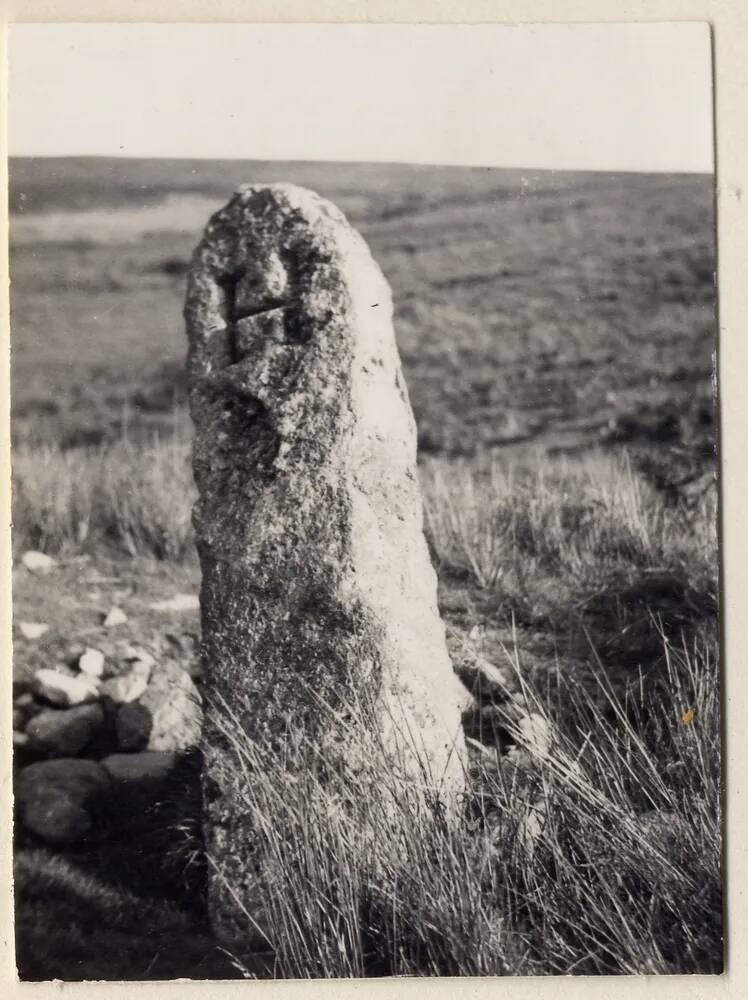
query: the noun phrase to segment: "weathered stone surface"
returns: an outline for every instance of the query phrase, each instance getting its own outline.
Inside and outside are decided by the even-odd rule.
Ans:
[[[481,702],[502,701],[510,696],[511,690],[507,673],[485,658],[475,654],[461,652],[453,656],[453,661],[455,672],[469,691]]]
[[[151,653],[143,647],[126,644],[123,650],[123,659],[130,665],[129,669],[133,672],[148,678],[152,669],[155,664],[155,659]]]
[[[51,703],[65,707],[73,706],[96,700],[99,696],[99,687],[97,679],[83,675],[71,676],[61,671],[45,668],[36,671],[33,681],[35,692]]]
[[[46,575],[56,568],[58,564],[53,558],[41,552],[30,550],[24,553],[21,560],[23,565],[28,571],[41,575]]]
[[[453,673],[436,604],[436,581],[422,533],[422,506],[416,474],[416,431],[394,339],[390,290],[364,242],[335,207],[312,193],[287,185],[244,187],[210,221],[192,262],[185,311],[189,344],[190,403],[195,426],[194,469],[199,498],[194,515],[203,574],[201,602],[205,683],[211,705],[203,746],[207,845],[222,872],[211,884],[212,917],[218,934],[231,938],[236,909],[221,876],[250,908],[254,897],[245,823],[236,793],[236,766],[220,734],[219,714],[222,701],[249,722],[248,738],[266,738],[291,726],[319,744],[326,738],[320,699],[338,709],[362,694],[375,703],[383,743],[402,764],[404,780],[423,781],[411,744],[416,741],[442,789],[459,792],[463,779],[459,683]],[[341,760],[356,756],[345,746],[336,748]]]
[[[104,712],[99,704],[86,704],[67,709],[51,709],[40,712],[29,721],[26,727],[30,749],[44,755],[58,757],[75,757],[90,743],[104,722]]]
[[[81,672],[86,675],[95,678],[100,678],[104,675],[105,659],[104,655],[100,650],[93,648],[87,648],[78,660],[78,667]]]
[[[27,723],[35,715],[44,710],[44,706],[35,700],[32,694],[29,692],[18,696],[14,699],[13,706],[13,726],[16,731],[24,731]]]
[[[139,699],[139,705],[150,713],[151,723],[147,747],[150,751],[176,751],[197,747],[200,741],[203,717],[200,695],[188,673],[175,663],[167,661],[153,668],[147,688]]]
[[[107,803],[110,790],[110,779],[105,769],[95,762],[77,759],[60,759],[31,764],[20,771],[15,782],[14,795],[21,819],[28,830],[51,844],[69,844],[81,840],[94,828],[98,816]]]
[[[199,638],[195,633],[165,632],[164,637],[168,653],[190,676],[194,681],[202,678],[202,664],[200,654],[200,645]]]
[[[114,606],[110,610],[106,615],[103,621],[103,626],[106,628],[112,628],[125,623],[128,621],[127,615],[125,613],[121,608]]]
[[[18,627],[23,637],[30,640],[36,640],[46,633],[50,629],[46,623],[21,621]]]
[[[150,711],[135,700],[135,702],[121,704],[116,715],[115,724],[117,743],[120,750],[127,752],[135,752],[145,750],[148,745],[152,727],[152,717]]]
[[[119,785],[131,790],[136,789],[143,789],[150,791],[161,788],[175,773],[180,759],[176,753],[146,751],[138,753],[112,754],[102,761],[102,765],[113,780]]]
[[[131,670],[120,676],[110,678],[101,683],[100,692],[102,697],[116,703],[126,703],[135,701],[143,695],[147,688],[148,682],[148,674]]]
[[[155,602],[150,604],[150,609],[165,612],[197,611],[199,608],[199,600],[198,596],[193,594],[177,593],[172,598]]]
[[[134,814],[148,811],[157,803],[183,795],[185,778],[183,755],[171,752],[141,751],[143,752],[113,754],[103,759],[102,764],[111,779],[114,790],[108,818],[116,825],[120,817],[132,824]]]

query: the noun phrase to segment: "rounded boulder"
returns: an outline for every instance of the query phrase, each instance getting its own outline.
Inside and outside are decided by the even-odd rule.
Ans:
[[[46,756],[63,758],[77,756],[93,739],[104,723],[104,714],[100,704],[85,704],[73,708],[65,709],[47,709],[34,716],[26,725],[26,732],[29,737],[29,745],[31,749]]]
[[[151,712],[143,705],[138,702],[127,702],[120,705],[117,711],[115,722],[118,748],[126,752],[135,752],[145,750],[148,745],[153,723]]]
[[[104,767],[92,761],[67,758],[34,763],[22,769],[17,776],[15,786],[15,801],[23,827],[49,844],[60,845],[72,844],[80,841],[95,830],[97,819],[109,796],[111,788],[111,778]]]

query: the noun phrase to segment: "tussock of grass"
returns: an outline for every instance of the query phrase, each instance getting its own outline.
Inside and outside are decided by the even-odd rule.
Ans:
[[[235,899],[247,915],[248,941],[260,932],[274,956],[274,975],[287,978],[417,974],[486,975],[569,973],[672,973],[717,971],[721,967],[719,760],[719,701],[715,662],[705,647],[675,649],[665,642],[670,682],[669,697],[643,703],[633,690],[621,701],[600,674],[598,684],[613,709],[612,721],[601,714],[594,698],[573,687],[564,693],[572,702],[577,727],[560,731],[540,698],[524,683],[516,649],[507,655],[519,675],[527,709],[546,719],[552,735],[550,747],[529,746],[502,758],[487,750],[468,776],[468,793],[458,810],[444,809],[440,800],[406,792],[358,708],[350,709],[342,738],[366,745],[359,768],[330,771],[328,759],[298,733],[288,732],[285,753],[247,737],[230,714],[224,714],[222,729],[234,761],[237,800],[253,828],[258,881],[252,900]],[[637,712],[650,717],[649,727],[639,727]]]
[[[627,457],[591,454],[582,460],[541,460],[516,469],[491,456],[471,461],[429,461],[422,470],[427,534],[439,571],[509,598],[514,610],[524,609],[528,615],[546,615],[602,592],[612,581],[641,583],[643,573],[664,573],[687,579],[689,590],[709,592],[715,601],[714,567],[716,563],[716,490],[705,493],[695,506],[671,506],[633,470]]]
[[[126,440],[102,448],[61,450],[49,447],[16,450],[13,465],[13,536],[15,551],[36,547],[54,555],[93,549],[103,543],[128,556],[147,556],[176,561],[186,558],[193,546],[191,515],[194,494],[187,436],[176,432],[173,436],[154,437],[148,445],[137,446]]]
[[[466,835],[467,828],[449,816],[456,806],[441,799],[436,775],[430,787],[404,780],[401,763],[381,746],[367,706],[352,702],[334,711],[320,704],[332,745],[349,747],[344,759],[332,766],[330,753],[298,731],[287,730],[281,754],[274,739],[254,741],[246,736],[233,713],[222,707],[215,716],[231,754],[235,801],[252,829],[258,883],[249,900],[240,898],[227,881],[227,888],[246,917],[248,942],[271,949],[277,978],[336,977],[401,974],[480,974],[509,972],[513,945],[504,931],[504,919],[492,902],[493,851],[485,837]],[[429,762],[423,759],[422,773],[429,774]]]

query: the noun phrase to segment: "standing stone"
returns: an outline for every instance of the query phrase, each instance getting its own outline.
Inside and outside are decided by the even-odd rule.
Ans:
[[[220,937],[231,940],[243,932],[234,896],[251,910],[255,901],[246,816],[239,805],[237,761],[220,729],[227,708],[253,741],[280,746],[287,727],[325,748],[326,704],[342,710],[357,697],[375,706],[375,725],[405,781],[424,783],[419,759],[428,763],[434,785],[452,797],[462,786],[464,749],[460,726],[461,686],[453,673],[436,604],[436,580],[422,532],[422,507],[416,469],[416,429],[395,343],[390,289],[366,245],[335,206],[308,191],[284,184],[243,187],[211,220],[193,258],[186,301],[190,403],[195,428],[194,473],[199,495],[194,516],[201,562],[204,689],[208,701],[203,740],[206,842],[217,871],[210,888],[211,918]],[[355,749],[337,744],[327,752],[349,762]]]

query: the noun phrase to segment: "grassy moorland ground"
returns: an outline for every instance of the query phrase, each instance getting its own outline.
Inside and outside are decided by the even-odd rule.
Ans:
[[[116,439],[124,422],[131,434],[168,425],[175,405],[183,398],[184,337],[181,316],[185,269],[210,209],[219,207],[239,182],[286,179],[306,184],[333,198],[363,232],[393,288],[398,342],[418,424],[422,454],[466,454],[476,447],[538,440],[567,447],[605,438],[677,443],[703,420],[709,420],[715,301],[712,191],[708,177],[553,173],[386,166],[215,163],[200,161],[16,160],[10,166],[12,222],[13,411],[15,439],[70,444]]]
[[[265,888],[272,918],[271,941],[254,963],[233,965],[211,946],[199,897],[203,866],[194,862],[198,799],[181,788],[143,830],[135,819],[108,845],[58,856],[27,848],[20,851],[17,888],[22,969],[33,978],[208,976],[255,974],[340,976],[385,973],[508,974],[717,971],[721,960],[719,697],[714,489],[673,505],[636,473],[625,458],[595,454],[510,466],[497,457],[468,461],[425,460],[422,471],[428,537],[440,577],[440,604],[456,666],[483,657],[500,667],[529,712],[548,720],[552,740],[526,757],[503,753],[472,729],[474,754],[470,777],[471,809],[455,828],[412,805],[393,820],[370,789],[388,785],[387,763],[371,749],[372,772],[351,785],[318,782],[313,750],[300,788],[261,747],[244,744],[231,724],[237,761],[256,777],[244,790],[275,874]],[[129,616],[121,638],[151,647],[199,632],[194,615],[167,621],[147,609],[156,595],[196,589],[198,579],[187,519],[192,497],[186,442],[177,438],[139,449],[123,444],[83,452],[24,454],[17,463],[17,540],[60,555],[60,573],[38,581],[17,570],[15,602],[19,618],[45,619],[52,627],[40,643],[17,644],[17,671],[60,659],[72,641],[102,643],[99,612],[116,602]],[[143,922],[137,900],[147,900]]]
[[[332,196],[367,237],[395,292],[397,334],[419,427],[427,535],[439,578],[439,600],[456,666],[483,657],[498,666],[527,710],[548,721],[550,738],[513,753],[473,729],[469,810],[455,825],[413,806],[392,817],[369,791],[387,781],[386,764],[372,747],[372,772],[353,787],[316,783],[312,747],[305,787],[293,786],[261,748],[234,740],[237,760],[265,776],[245,791],[274,877],[266,886],[271,941],[245,967],[248,975],[508,974],[717,971],[721,966],[719,683],[714,425],[710,383],[714,320],[711,189],[707,178],[557,174],[403,167],[116,161],[18,161],[11,163],[14,459],[14,549],[40,548],[61,560],[53,578],[14,571],[15,617],[50,623],[49,633],[35,643],[16,636],[15,672],[58,661],[70,645],[100,640],[100,613],[116,602],[128,612],[124,640],[191,646],[200,628],[191,612],[166,621],[148,609],[152,599],[199,586],[190,526],[189,430],[183,408],[181,298],[190,249],[208,213],[242,180],[291,179]],[[113,841],[91,850],[52,853],[31,842],[18,845],[17,883],[19,962],[25,978],[237,977],[244,968],[217,950],[205,926],[197,797],[182,789],[143,827],[134,816]],[[522,745],[508,718],[501,730]],[[287,831],[281,856],[274,830]]]

